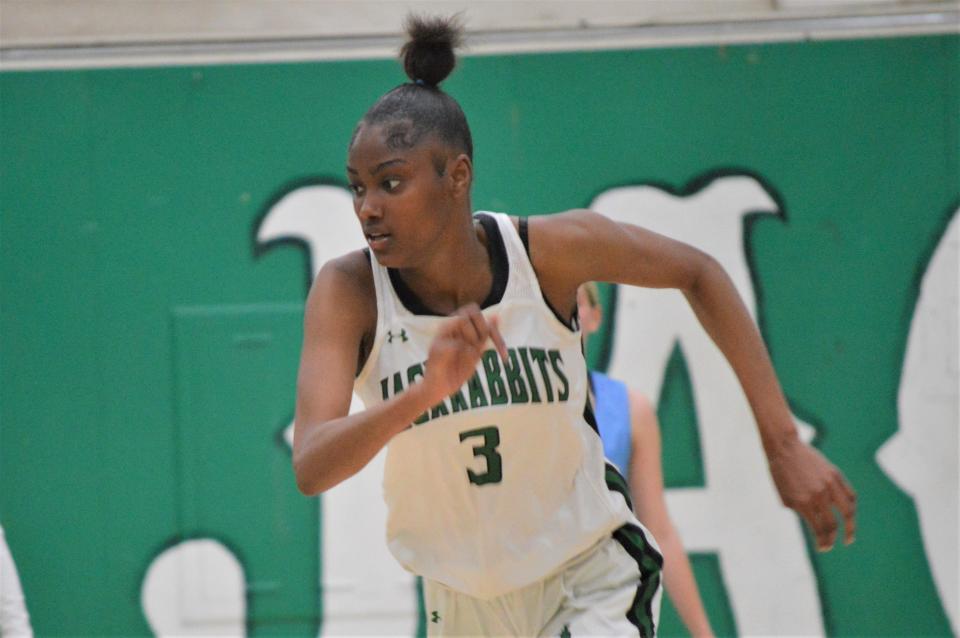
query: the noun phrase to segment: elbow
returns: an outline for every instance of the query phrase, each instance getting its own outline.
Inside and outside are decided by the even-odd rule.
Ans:
[[[294,470],[295,474],[297,489],[305,496],[315,496],[321,492],[317,489],[313,481],[307,476],[307,474],[295,466]]]
[[[304,496],[317,496],[330,486],[324,484],[325,478],[323,469],[326,465],[318,454],[322,449],[318,450],[316,441],[318,432],[314,429],[304,427],[303,423],[298,419],[295,423],[292,451],[292,467],[297,488]],[[307,436],[306,432],[312,432],[312,436]]]
[[[309,465],[302,460],[295,457],[293,465],[297,488],[305,496],[315,496],[323,492],[326,488],[323,484],[322,477],[319,477],[315,471],[311,471]]]
[[[712,256],[698,249],[695,249],[690,260],[691,267],[683,287],[683,292],[688,295],[697,296],[702,293],[719,279],[728,279],[726,272],[721,264]]]
[[[651,516],[648,511],[643,517],[640,511],[635,511],[636,516],[653,537],[658,546],[663,550],[672,544],[679,541],[676,531],[668,517],[664,514],[660,516]]]
[[[713,280],[718,276],[725,276],[725,271],[723,267],[717,259],[705,252],[698,250],[695,262],[694,277],[694,286],[702,285],[705,282]]]
[[[296,481],[298,490],[303,496],[310,497],[321,494],[321,490],[318,489],[310,482],[298,475]]]

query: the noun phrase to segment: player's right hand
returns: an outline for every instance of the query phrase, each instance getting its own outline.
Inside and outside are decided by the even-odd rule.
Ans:
[[[423,383],[431,398],[437,403],[454,393],[473,375],[480,358],[488,343],[492,341],[501,358],[506,359],[507,351],[505,343],[499,331],[497,317],[484,317],[477,304],[469,304],[457,310],[441,327],[430,346]]]

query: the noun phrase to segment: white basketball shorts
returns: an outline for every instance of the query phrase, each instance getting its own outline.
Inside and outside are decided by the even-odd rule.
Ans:
[[[471,597],[425,579],[424,590],[427,632],[429,636],[547,636],[576,638],[590,636],[629,636],[651,638],[655,635],[660,609],[662,557],[650,533],[637,525],[629,523],[570,561],[557,572],[543,580],[506,594],[487,600]]]

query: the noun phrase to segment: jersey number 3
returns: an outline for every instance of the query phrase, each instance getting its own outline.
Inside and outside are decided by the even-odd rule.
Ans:
[[[489,426],[460,433],[459,438],[461,442],[471,437],[481,437],[483,443],[472,448],[475,457],[484,457],[486,464],[486,471],[482,473],[475,472],[471,469],[467,469],[467,473],[470,483],[477,485],[482,485],[502,482],[502,458],[496,448],[500,443],[499,429],[495,426]]]

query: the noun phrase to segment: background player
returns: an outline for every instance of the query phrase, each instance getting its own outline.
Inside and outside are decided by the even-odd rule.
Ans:
[[[664,556],[663,578],[666,591],[691,635],[701,637],[712,637],[713,632],[704,608],[690,564],[677,531],[668,513],[664,495],[659,422],[649,399],[642,393],[598,371],[590,371],[590,382],[595,411],[606,458],[616,464],[629,481],[636,516],[653,534]],[[577,294],[578,319],[585,346],[588,337],[602,326],[602,310],[597,283],[589,282],[579,287]]]

